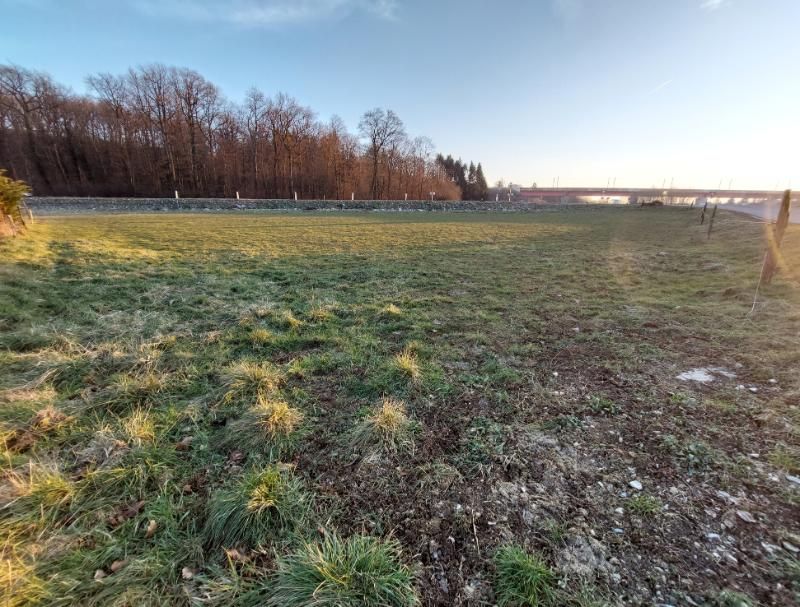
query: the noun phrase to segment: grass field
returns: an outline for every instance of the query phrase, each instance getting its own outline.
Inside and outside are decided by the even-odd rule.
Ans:
[[[0,485],[0,591],[4,605],[656,605],[791,605],[800,595],[800,434],[800,226],[789,226],[784,247],[786,265],[750,313],[764,246],[764,227],[742,215],[720,213],[709,241],[693,209],[571,209],[528,214],[188,214],[100,215],[42,219],[26,237],[0,243],[0,429],[3,451]],[[702,367],[715,379],[707,383],[678,379],[678,374]]]

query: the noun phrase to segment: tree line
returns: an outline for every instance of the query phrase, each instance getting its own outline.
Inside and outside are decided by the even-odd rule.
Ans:
[[[26,181],[37,195],[107,196],[171,196],[176,189],[185,197],[225,197],[266,198],[349,199],[353,195],[360,199],[428,199],[434,191],[436,199],[485,198],[485,181],[480,164],[465,177],[462,163],[433,156],[434,146],[428,137],[409,137],[401,119],[392,111],[379,108],[364,113],[354,135],[337,116],[323,124],[312,110],[283,92],[270,97],[253,87],[240,104],[227,100],[216,86],[194,70],[155,64],[131,69],[120,75],[101,73],[86,78],[90,94],[78,96],[46,74],[13,65],[0,65],[0,167],[7,169],[11,177]]]

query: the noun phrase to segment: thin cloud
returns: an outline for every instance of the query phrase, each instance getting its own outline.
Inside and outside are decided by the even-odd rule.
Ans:
[[[397,0],[134,0],[133,6],[149,16],[180,18],[197,21],[224,22],[245,26],[275,26],[340,18],[350,14],[359,12],[368,14],[377,18],[389,20],[395,18],[397,9]]]
[[[715,11],[722,7],[728,0],[702,0],[700,4],[700,8],[710,12]]]
[[[647,92],[645,96],[650,96],[665,88],[669,86],[673,81],[672,79],[669,79],[661,83],[648,92]]]

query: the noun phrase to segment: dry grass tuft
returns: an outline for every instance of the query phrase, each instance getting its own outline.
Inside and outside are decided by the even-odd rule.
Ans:
[[[416,382],[421,378],[421,370],[417,356],[415,352],[410,347],[406,347],[403,351],[397,354],[394,359],[395,364],[399,371]]]
[[[316,322],[324,322],[334,318],[334,314],[330,307],[328,306],[319,305],[312,308],[308,315],[310,319]]]
[[[147,443],[152,443],[155,439],[156,435],[154,419],[148,410],[142,409],[135,409],[130,415],[120,420],[120,428],[123,436],[127,443],[137,446]]]
[[[228,390],[223,398],[227,402],[235,400],[249,401],[251,402],[278,389],[284,381],[284,376],[275,366],[269,363],[259,363],[246,361],[237,363],[230,367],[226,375],[226,383]]]
[[[383,398],[379,406],[356,427],[353,434],[353,445],[357,448],[377,449],[393,453],[399,451],[412,451],[414,444],[414,434],[417,428],[416,424],[408,417],[405,402],[392,398]]]
[[[284,437],[289,435],[297,429],[304,419],[303,413],[282,400],[273,400],[263,397],[259,397],[258,402],[252,411],[258,416],[258,424],[264,428],[271,438]]]
[[[254,328],[249,335],[250,341],[255,345],[266,345],[273,340],[273,334],[265,328]]]
[[[283,315],[282,319],[285,326],[291,330],[294,331],[298,330],[303,324],[303,321],[295,317],[291,311],[286,311]]]
[[[398,306],[392,303],[384,307],[382,311],[385,315],[393,316],[397,316],[402,315],[402,310]]]

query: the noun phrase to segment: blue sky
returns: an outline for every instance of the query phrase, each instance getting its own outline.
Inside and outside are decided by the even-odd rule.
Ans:
[[[0,0],[3,19],[0,60],[48,72],[57,80],[83,93],[88,73],[125,71],[129,66],[158,62],[197,69],[237,102],[253,84],[268,94],[285,91],[316,111],[321,120],[339,114],[354,132],[362,112],[378,105],[394,109],[405,122],[409,134],[430,136],[439,151],[483,162],[489,179],[550,186],[557,176],[561,185],[602,185],[615,178],[618,185],[645,186],[674,182],[674,186],[775,188],[800,187],[800,0]]]

